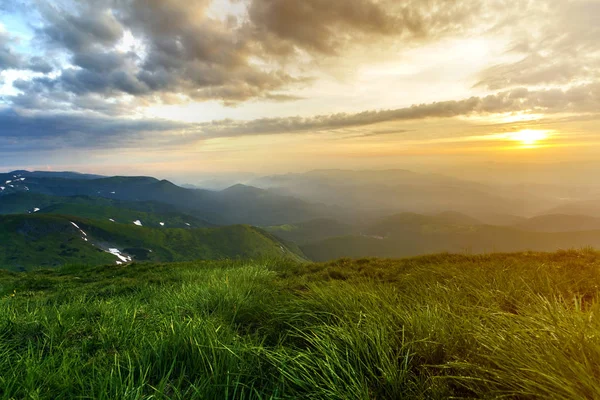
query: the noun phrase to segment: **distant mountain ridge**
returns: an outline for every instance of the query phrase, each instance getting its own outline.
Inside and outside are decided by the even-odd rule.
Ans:
[[[149,201],[143,202],[136,202],[81,195],[77,196],[62,197],[39,194],[28,191],[8,194],[0,198],[0,214],[24,214],[36,212],[42,214],[56,214],[71,215],[86,218],[104,220],[111,220],[122,223],[126,223],[136,220],[142,220],[145,226],[155,226],[180,227],[185,228],[210,227],[215,225],[203,220],[199,219],[188,214],[173,212],[173,207],[167,204]]]
[[[41,177],[32,175],[24,176],[6,174],[0,178],[7,182],[0,191],[0,204],[3,196],[20,192],[29,192],[61,197],[80,196],[100,197],[112,199],[137,202],[150,201],[164,203],[174,207],[174,211],[185,213],[218,225],[225,225],[242,223],[263,226],[281,223],[293,223],[334,214],[339,215],[339,211],[332,207],[305,201],[289,196],[285,196],[269,191],[243,185],[237,185],[219,192],[200,189],[188,189],[180,187],[166,180],[160,180],[150,177],[124,177],[120,176],[83,179],[57,177],[51,174]]]
[[[109,230],[118,225],[131,234],[140,224],[162,242],[172,227],[185,238],[202,228],[222,227],[225,233],[233,225],[251,225],[264,227],[253,232],[294,247],[294,253],[301,256],[303,252],[312,259],[323,260],[340,257],[401,257],[437,252],[489,252],[494,251],[555,250],[568,247],[599,246],[600,218],[566,213],[531,216],[525,210],[533,210],[532,202],[543,208],[553,202],[538,198],[520,199],[515,196],[521,188],[507,187],[501,190],[509,197],[498,196],[491,186],[433,174],[420,174],[405,170],[368,171],[321,170],[302,174],[289,174],[260,178],[254,182],[273,189],[237,184],[218,191],[184,188],[169,181],[143,176],[123,176],[101,177],[90,174],[16,171],[0,176],[0,214],[31,214],[32,220],[57,217],[79,219]],[[244,235],[233,235],[240,243],[224,240],[230,245],[224,254],[240,254],[246,240]],[[591,211],[600,210],[597,202],[566,203],[559,201],[554,209],[572,209],[584,204]],[[182,243],[202,247],[202,243],[186,238]],[[180,248],[173,254],[189,254]],[[161,244],[151,241],[158,250]]]
[[[451,211],[472,214],[484,214],[492,212],[502,214],[515,214],[519,216],[529,216],[559,203],[555,199],[545,198],[519,197],[518,193],[513,191],[505,191],[483,183],[469,181],[438,174],[413,172],[406,170],[367,170],[361,171],[339,170],[318,170],[305,173],[268,176],[250,181],[251,185],[271,189],[281,193],[330,205],[336,205],[351,210],[368,212],[371,217],[380,217],[401,212],[411,212],[427,214]]]
[[[5,175],[10,175],[14,176],[18,175],[22,177],[53,177],[67,179],[97,179],[105,177],[104,175],[90,174],[86,173],[82,173],[70,171],[36,171],[20,170],[16,170],[4,174]],[[0,173],[0,176],[4,175]]]

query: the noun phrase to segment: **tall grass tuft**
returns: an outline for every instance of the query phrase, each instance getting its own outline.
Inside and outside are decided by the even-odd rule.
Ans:
[[[322,264],[298,264],[287,261],[209,261],[161,265],[135,264],[125,267],[76,267],[20,273],[0,273],[0,399],[214,399],[287,399],[508,398],[531,399],[600,399],[600,327],[599,316],[600,254],[586,249],[545,254],[539,253],[471,255],[443,254],[403,260],[343,260]]]

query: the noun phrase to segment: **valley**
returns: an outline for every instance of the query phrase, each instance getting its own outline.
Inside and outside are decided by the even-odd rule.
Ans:
[[[238,184],[223,190],[190,189],[151,177],[105,177],[88,174],[16,171],[0,175],[5,189],[0,192],[0,228],[4,239],[0,245],[0,266],[18,270],[78,263],[93,265],[122,261],[107,251],[112,248],[121,251],[133,260],[163,262],[234,257],[289,257],[297,260],[326,261],[345,257],[352,258],[375,257],[396,258],[444,252],[469,254],[502,252],[543,251],[600,246],[600,220],[591,215],[563,214],[544,214],[549,207],[559,210],[569,207],[569,202],[540,195],[538,208],[526,213],[533,205],[518,207],[524,201],[513,192],[513,197],[503,198],[510,190],[497,191],[491,186],[438,175],[417,174],[403,169],[379,172],[334,170],[295,175],[270,176],[253,181],[264,188]],[[85,227],[91,236],[86,242],[69,222]],[[460,193],[467,197],[455,197],[450,193]]]

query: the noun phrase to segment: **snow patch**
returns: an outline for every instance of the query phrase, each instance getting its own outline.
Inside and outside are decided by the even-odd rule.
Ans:
[[[87,235],[78,225],[71,221],[69,222],[75,227],[85,236],[87,236]],[[35,210],[34,211],[35,213]]]
[[[4,183],[8,185],[9,184],[13,181],[12,180],[8,180]]]
[[[115,222],[115,220],[111,218],[109,218],[109,221],[114,222]]]
[[[40,211],[40,208],[37,208],[37,207],[33,209],[33,211],[34,213]]]
[[[185,223],[185,225],[190,226],[192,226],[188,223]]]
[[[5,187],[0,187],[0,190],[3,191],[5,190]]]
[[[139,220],[137,220],[133,222],[135,225],[139,226],[143,226],[141,221]]]
[[[165,223],[164,222],[160,222],[161,227],[162,226],[165,226]]]
[[[124,262],[128,262],[132,261],[131,257],[124,255],[118,249],[114,248],[109,248],[107,252],[116,256],[120,261]]]

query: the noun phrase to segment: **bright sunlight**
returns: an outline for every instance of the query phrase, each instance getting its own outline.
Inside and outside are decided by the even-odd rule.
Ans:
[[[544,130],[537,130],[525,129],[509,134],[509,138],[512,140],[521,142],[525,146],[532,146],[536,144],[540,141],[547,139],[550,131]]]

